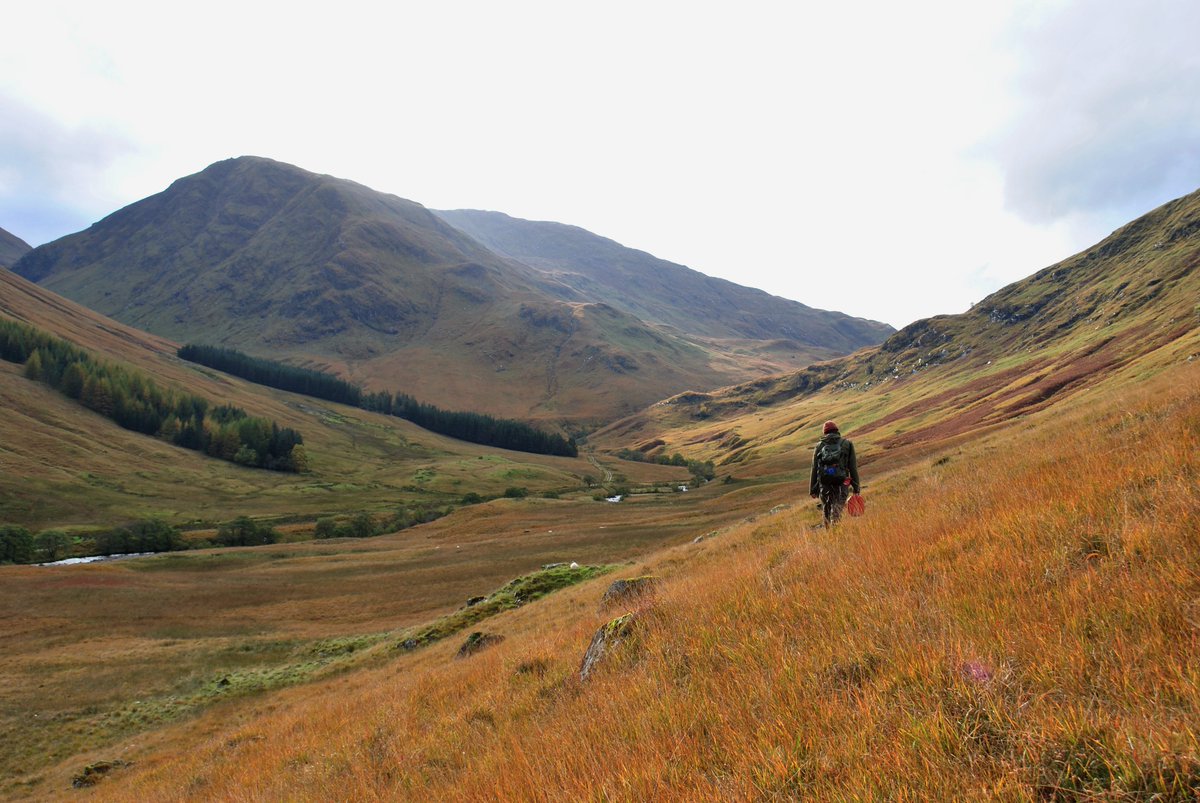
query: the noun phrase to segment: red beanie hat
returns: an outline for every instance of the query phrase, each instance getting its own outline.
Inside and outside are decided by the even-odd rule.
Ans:
[[[823,428],[823,434],[827,434],[833,431],[839,431],[838,425],[834,421],[830,420],[824,423]]]

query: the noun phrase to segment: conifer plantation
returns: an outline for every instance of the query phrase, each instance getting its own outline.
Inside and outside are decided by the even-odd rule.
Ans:
[[[248,355],[233,349],[193,344],[188,344],[177,350],[180,358],[216,369],[264,385],[402,418],[433,432],[473,443],[531,453],[575,457],[578,452],[574,443],[560,435],[545,432],[522,422],[478,413],[443,410],[434,405],[420,402],[407,394],[384,391],[367,393],[357,386],[330,374]]]
[[[0,358],[25,365],[25,377],[44,383],[126,429],[164,439],[172,444],[243,465],[279,471],[302,472],[308,468],[301,434],[268,420],[250,416],[243,410],[228,404],[215,406],[205,399],[182,391],[160,388],[152,379],[135,370],[95,359],[88,352],[31,326],[8,320],[0,320]]]

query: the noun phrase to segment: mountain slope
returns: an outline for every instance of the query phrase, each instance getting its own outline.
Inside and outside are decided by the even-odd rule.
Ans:
[[[876,343],[895,330],[885,324],[817,309],[701,273],[630,248],[577,227],[557,223],[522,220],[501,213],[473,210],[435,211],[435,214],[498,253],[516,259],[542,271],[586,298],[600,300],[647,321],[668,325],[693,335],[712,338],[783,339],[846,353]]]
[[[400,390],[448,409],[470,409],[505,416],[580,423],[607,421],[684,389],[716,387],[836,353],[830,349],[791,343],[711,343],[647,324],[612,305],[584,297],[527,265],[499,257],[418,204],[349,182],[258,157],[240,157],[215,164],[109,216],[82,232],[32,250],[13,266],[18,274],[115,319],[179,342],[204,342],[333,370],[373,388]]]
[[[450,293],[483,304],[498,296],[504,283],[488,252],[411,202],[262,158],[244,157],[214,164],[202,172],[176,181],[168,190],[121,209],[86,230],[34,250],[13,267],[16,273],[104,313],[179,341],[222,332],[228,340],[245,340],[251,332],[264,345],[285,348],[323,339],[334,339],[334,349],[354,350],[356,334],[407,336],[426,330],[437,319],[436,299]],[[406,293],[395,286],[402,272]]]
[[[19,238],[4,229],[0,229],[0,266],[10,266],[16,263],[23,255],[31,250],[31,246]]]
[[[855,411],[844,424],[875,447],[891,449],[960,437],[1041,410],[1109,377],[1139,376],[1194,357],[1200,346],[1200,198],[1200,191],[1171,202],[1124,226],[1097,245],[990,295],[964,314],[933,317],[909,325],[874,348],[785,375],[757,380],[709,394],[683,394],[606,429],[593,439],[613,448],[636,446],[647,452],[685,447],[727,464],[746,464],[765,459],[764,472],[800,458],[787,456],[794,448],[808,449],[821,420]]]
[[[585,460],[531,455],[475,445],[431,433],[403,420],[256,385],[177,358],[175,343],[113,321],[0,268],[0,317],[20,321],[80,346],[100,360],[121,365],[154,379],[160,387],[184,390],[217,404],[230,404],[300,431],[310,458],[310,473],[289,475],[238,466],[125,429],[41,383],[25,378],[23,366],[0,359],[0,363],[0,523],[34,527],[108,527],[142,516],[161,516],[175,523],[230,519],[239,515],[291,517],[297,520],[340,512],[383,511],[412,501],[437,506],[458,500],[465,492],[496,495],[517,483],[535,490],[582,486],[581,475],[597,470]]]

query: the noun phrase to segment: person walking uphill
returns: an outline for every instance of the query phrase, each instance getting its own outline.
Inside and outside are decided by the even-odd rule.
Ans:
[[[837,423],[828,420],[823,426],[823,435],[814,452],[810,481],[810,497],[820,499],[826,528],[831,527],[839,521],[848,499],[850,490],[856,495],[860,493],[861,486],[853,443],[841,436]]]

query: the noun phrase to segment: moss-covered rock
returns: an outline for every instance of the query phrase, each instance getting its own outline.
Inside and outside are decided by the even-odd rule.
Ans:
[[[639,577],[615,580],[609,587],[602,598],[600,605],[604,608],[637,600],[650,596],[661,580],[657,577],[652,575],[644,575]]]
[[[605,656],[612,652],[634,632],[638,617],[636,613],[628,613],[607,623],[596,632],[583,659],[580,670],[580,680],[586,680]]]
[[[475,631],[469,635],[460,648],[456,656],[457,659],[464,659],[486,648],[499,643],[506,639],[503,635],[486,633],[479,631]]]

